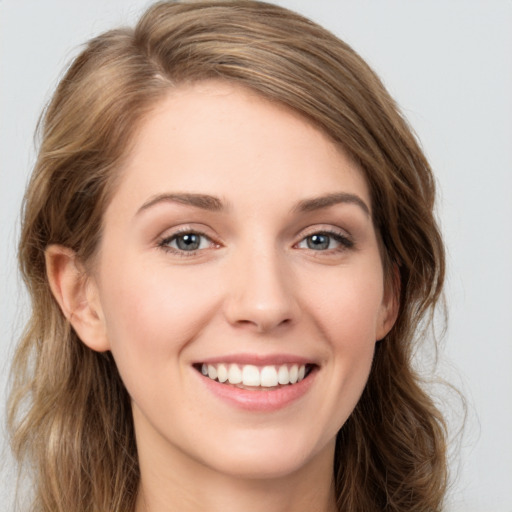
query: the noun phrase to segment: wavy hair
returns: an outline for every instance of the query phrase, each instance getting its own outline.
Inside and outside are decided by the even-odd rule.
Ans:
[[[34,483],[33,512],[132,512],[140,480],[130,400],[110,353],[96,353],[82,344],[52,297],[45,268],[45,248],[54,243],[69,247],[86,263],[93,258],[102,236],[102,215],[115,189],[118,171],[144,118],[174,86],[208,79],[225,80],[250,89],[268,99],[293,109],[325,132],[359,164],[371,191],[373,221],[379,236],[387,285],[399,290],[399,314],[392,331],[377,345],[369,380],[357,406],[337,436],[334,474],[339,511],[425,512],[441,510],[447,482],[446,431],[443,418],[413,368],[412,357],[420,326],[429,322],[440,298],[445,270],[444,250],[433,212],[435,189],[431,168],[397,106],[373,71],[347,44],[309,20],[286,9],[257,1],[159,2],[148,9],[134,29],[120,28],[91,39],[63,77],[40,122],[41,141],[38,157],[24,200],[19,266],[32,300],[32,315],[16,351],[8,416],[12,448],[22,468],[30,466]]]

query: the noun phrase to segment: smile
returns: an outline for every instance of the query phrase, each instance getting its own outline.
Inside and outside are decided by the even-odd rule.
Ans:
[[[308,361],[301,357],[284,355],[258,356],[247,354],[239,354],[207,360],[193,364],[194,373],[198,376],[203,388],[229,406],[241,410],[263,413],[270,413],[282,410],[305,397],[313,386],[321,369],[321,365],[315,362]]]
[[[217,382],[234,385],[242,388],[265,388],[269,389],[284,386],[292,385],[300,382],[311,372],[313,365],[309,364],[287,364],[258,366],[250,364],[221,363],[215,364],[208,364],[204,363],[197,366],[197,369],[206,377]]]

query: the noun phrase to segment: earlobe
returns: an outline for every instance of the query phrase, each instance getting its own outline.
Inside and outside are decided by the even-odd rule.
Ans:
[[[64,315],[68,320],[83,343],[93,350],[100,352],[109,350],[109,346],[97,288],[92,278],[88,276],[83,267],[78,261],[75,252],[68,248],[55,244],[50,246],[45,250],[46,269],[51,290]]]
[[[379,316],[379,320],[376,337],[377,341],[382,340],[392,329],[397,319],[399,310],[401,286],[399,268],[394,264],[392,282],[388,285],[383,302],[381,306],[381,310]]]
[[[377,330],[376,341],[382,340],[391,330],[395,323],[398,315],[398,301],[393,299],[389,303],[383,304],[379,321],[379,326]]]

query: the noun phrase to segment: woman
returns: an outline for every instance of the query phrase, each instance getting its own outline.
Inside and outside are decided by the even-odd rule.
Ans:
[[[10,417],[13,449],[19,460],[34,464],[35,511],[287,510],[398,511],[441,510],[446,481],[444,422],[411,367],[412,344],[418,327],[428,320],[439,298],[444,276],[443,247],[433,215],[434,187],[430,168],[398,109],[372,71],[347,45],[310,21],[281,8],[258,2],[156,3],[134,28],[111,31],[92,40],[63,78],[43,118],[40,153],[26,197],[20,252],[20,265],[33,300],[33,314],[16,355]]]

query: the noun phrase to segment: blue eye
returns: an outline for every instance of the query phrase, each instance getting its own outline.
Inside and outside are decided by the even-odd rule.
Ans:
[[[307,237],[306,242],[309,249],[318,250],[323,250],[328,249],[331,242],[331,238],[324,234],[316,234]]]
[[[175,234],[162,240],[159,244],[162,248],[178,252],[192,252],[210,247],[212,244],[211,240],[205,235],[194,232],[184,232]]]
[[[316,251],[334,250],[338,249],[349,248],[353,247],[353,242],[346,237],[338,233],[320,232],[309,235],[299,242],[298,247],[301,248],[305,248]]]

